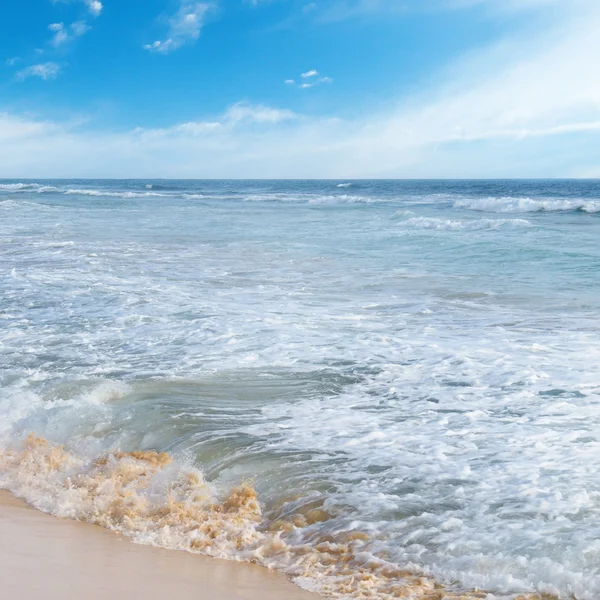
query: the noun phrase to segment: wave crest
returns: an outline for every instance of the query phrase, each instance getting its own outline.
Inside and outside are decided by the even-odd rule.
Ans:
[[[460,200],[454,202],[454,207],[469,210],[486,212],[505,213],[548,212],[554,212],[577,211],[592,213],[600,212],[600,201],[596,200],[564,199],[539,199],[511,197],[491,197],[487,198],[468,199]]]
[[[169,454],[152,451],[111,452],[89,461],[76,456],[63,447],[31,434],[20,447],[0,452],[0,485],[25,499],[37,509],[63,517],[87,521],[120,533],[139,543],[200,553],[214,557],[251,562],[283,571],[297,584],[332,598],[377,598],[381,600],[403,597],[418,600],[470,600],[487,596],[479,591],[461,592],[443,587],[430,578],[398,567],[373,551],[374,543],[367,534],[355,530],[329,531],[319,525],[331,517],[324,508],[308,504],[302,509],[283,516],[282,509],[270,516],[264,514],[256,491],[250,482],[244,482],[221,497],[196,468],[178,465]],[[535,600],[540,596],[520,596],[522,600]]]
[[[157,197],[170,197],[166,194],[162,194],[157,192],[113,192],[101,190],[85,189],[68,189],[63,193],[66,195],[78,195],[96,197],[113,197],[129,199],[132,198]]]

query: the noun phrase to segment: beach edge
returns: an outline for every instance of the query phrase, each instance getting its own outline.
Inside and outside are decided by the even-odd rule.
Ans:
[[[174,550],[169,550],[136,544],[99,526],[49,515],[34,509],[8,491],[0,490],[0,595],[21,600],[78,600],[83,597],[89,600],[128,600],[139,597],[145,600],[162,600],[166,597],[179,597],[216,600],[318,600],[320,596],[300,589],[279,573],[252,564],[217,559]]]

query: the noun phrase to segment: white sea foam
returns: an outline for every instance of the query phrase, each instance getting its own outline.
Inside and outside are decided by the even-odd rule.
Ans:
[[[46,511],[97,522],[144,542],[252,561],[288,572],[296,581],[332,597],[381,598],[401,596],[414,581],[407,572],[427,575],[413,590],[417,598],[433,586],[431,577],[464,589],[491,589],[496,600],[535,590],[559,593],[561,599],[596,600],[600,597],[600,491],[596,466],[600,448],[600,388],[598,376],[598,219],[540,215],[530,221],[554,225],[531,227],[526,221],[458,211],[447,195],[414,194],[391,207],[379,200],[394,197],[394,184],[361,185],[368,201],[336,193],[331,184],[227,184],[165,184],[169,198],[110,203],[110,210],[83,197],[21,195],[3,202],[1,258],[0,441],[3,451],[2,483]],[[136,191],[132,184],[69,182],[59,186],[122,194]],[[245,478],[255,483],[226,506],[231,493]],[[260,205],[229,201],[246,196],[275,199]],[[185,202],[184,193],[227,201]],[[31,431],[49,442],[31,440],[29,450],[22,442]],[[310,205],[313,199],[331,204],[324,211]],[[168,449],[173,461],[154,453]],[[178,519],[190,508],[193,520]]]
[[[352,187],[353,184],[351,183],[341,183],[336,186],[339,188],[347,188]]]
[[[471,210],[488,212],[505,213],[548,212],[580,211],[591,213],[600,212],[600,200],[562,199],[539,199],[512,197],[490,197],[488,198],[479,198],[458,200],[454,202],[454,207]]]
[[[157,192],[141,192],[123,191],[115,192],[106,190],[90,189],[78,189],[74,188],[65,190],[64,195],[76,195],[96,197],[111,197],[129,199],[137,198],[168,197],[171,195]]]
[[[15,183],[11,184],[0,184],[0,191],[7,191],[11,192],[18,191],[29,191],[33,190],[34,191],[42,187],[41,184],[35,183]]]
[[[461,220],[443,219],[427,217],[413,217],[401,222],[400,225],[407,228],[416,229],[422,229],[456,231],[469,231],[509,228],[533,227],[533,224],[526,220],[522,219],[483,219]]]

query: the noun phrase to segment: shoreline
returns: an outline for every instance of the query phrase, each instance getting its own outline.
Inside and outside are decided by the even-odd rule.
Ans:
[[[43,596],[47,600],[78,600],[84,597],[88,600],[130,600],[141,596],[146,600],[162,600],[166,597],[194,598],[200,600],[319,600],[320,596],[300,589],[281,574],[253,564],[218,559],[177,551],[136,544],[96,525],[55,517],[34,509],[3,489],[0,493],[0,588],[2,597],[36,600]]]

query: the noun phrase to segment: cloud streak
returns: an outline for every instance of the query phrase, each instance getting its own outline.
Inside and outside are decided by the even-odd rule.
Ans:
[[[199,37],[206,18],[211,9],[213,8],[211,4],[200,2],[189,2],[182,0],[176,13],[167,19],[168,26],[168,30],[165,38],[157,40],[143,46],[146,50],[165,54],[173,51],[186,44],[195,42]]]
[[[54,33],[51,43],[54,47],[58,47],[68,43],[77,37],[83,36],[90,28],[85,21],[78,21],[73,23],[67,28],[62,22],[50,24],[47,29]]]
[[[31,77],[37,77],[43,80],[47,80],[56,78],[60,71],[60,67],[57,63],[51,62],[32,65],[17,72],[16,76],[18,80],[22,81]]]

